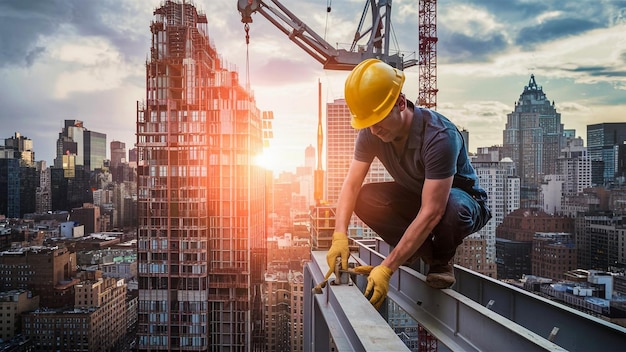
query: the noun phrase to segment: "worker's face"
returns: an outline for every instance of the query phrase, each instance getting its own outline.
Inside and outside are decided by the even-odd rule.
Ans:
[[[405,107],[406,102],[402,93],[391,111],[383,120],[369,127],[372,134],[373,134],[379,138],[384,142],[390,142],[400,137],[403,130],[403,126],[401,112]]]

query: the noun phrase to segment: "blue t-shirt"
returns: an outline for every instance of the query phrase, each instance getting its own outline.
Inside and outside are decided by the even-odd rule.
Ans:
[[[370,129],[366,128],[359,131],[355,145],[354,158],[359,161],[371,163],[376,156],[396,182],[406,188],[421,194],[425,179],[442,179],[455,175],[453,187],[461,188],[475,197],[482,199],[486,198],[485,192],[479,187],[476,173],[470,162],[461,133],[453,123],[441,114],[431,110],[415,107],[409,134],[401,156],[395,153],[392,143],[386,143],[371,133]]]

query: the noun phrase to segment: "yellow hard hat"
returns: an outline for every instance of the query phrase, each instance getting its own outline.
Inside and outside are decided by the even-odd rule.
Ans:
[[[395,68],[377,59],[366,59],[353,68],[345,82],[344,93],[346,101],[351,113],[351,126],[356,129],[361,129],[369,127],[383,120],[390,112],[395,104],[400,93],[405,79],[403,71]]]

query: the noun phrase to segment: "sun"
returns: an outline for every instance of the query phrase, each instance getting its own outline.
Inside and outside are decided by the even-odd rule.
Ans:
[[[253,164],[261,167],[268,170],[275,170],[278,165],[278,161],[276,157],[272,153],[271,149],[265,149],[260,153],[253,157]]]

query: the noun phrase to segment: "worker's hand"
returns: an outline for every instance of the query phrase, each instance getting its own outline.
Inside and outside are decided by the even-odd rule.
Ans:
[[[379,309],[387,295],[388,291],[389,283],[390,278],[393,273],[391,269],[387,267],[382,265],[378,265],[372,269],[368,277],[368,283],[364,294],[367,298],[371,292],[370,303],[377,309]]]
[[[327,261],[329,269],[324,279],[328,279],[335,269],[336,258],[341,257],[341,269],[346,270],[348,269],[349,250],[348,241],[348,236],[344,233],[338,232],[334,232],[330,249],[328,250],[327,257]]]

